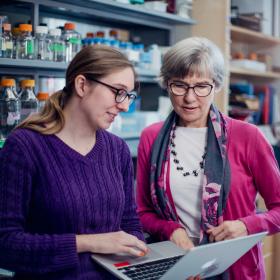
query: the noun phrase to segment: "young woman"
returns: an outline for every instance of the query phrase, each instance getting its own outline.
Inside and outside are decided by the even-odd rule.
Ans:
[[[131,64],[123,54],[116,50],[105,46],[86,47],[76,55],[68,67],[66,75],[66,85],[63,90],[57,92],[50,97],[42,112],[27,119],[10,135],[0,155],[0,267],[15,271],[15,279],[109,279],[114,278],[95,263],[90,257],[90,253],[127,253],[137,256],[144,255],[146,248],[136,212],[133,190],[133,168],[129,150],[124,141],[108,132],[106,130],[120,112],[127,111],[130,104],[135,98],[135,73]]]

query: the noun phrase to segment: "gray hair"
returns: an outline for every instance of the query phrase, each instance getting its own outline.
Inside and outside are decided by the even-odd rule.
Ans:
[[[208,77],[214,80],[213,81],[218,89],[223,85],[225,73],[224,68],[224,59],[221,51],[214,43],[207,39],[202,37],[191,37],[180,41],[170,48],[164,56],[160,74],[160,84],[162,88],[166,88],[168,80],[175,78],[179,78],[183,79],[187,76],[197,75],[199,77]]]

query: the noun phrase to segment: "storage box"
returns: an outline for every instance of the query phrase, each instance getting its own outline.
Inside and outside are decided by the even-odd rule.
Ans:
[[[232,59],[230,63],[231,66],[239,68],[243,68],[252,70],[261,72],[265,72],[266,70],[266,64],[262,62],[252,60],[244,59]]]

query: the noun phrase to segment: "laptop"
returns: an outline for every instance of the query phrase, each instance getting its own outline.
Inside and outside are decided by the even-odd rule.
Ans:
[[[175,279],[184,280],[191,276],[200,275],[201,279],[217,275],[222,273],[226,270],[243,255],[262,239],[268,232],[259,233],[237,238],[199,246],[186,251],[178,247],[172,241],[166,241],[150,244],[148,244],[149,251],[147,255],[143,257],[135,257],[124,254],[92,254],[92,259],[120,279],[129,280],[133,279],[144,280],[150,279],[171,280]]]

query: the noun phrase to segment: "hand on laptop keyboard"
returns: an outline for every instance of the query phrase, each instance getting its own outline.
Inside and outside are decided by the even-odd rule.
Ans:
[[[138,239],[134,236],[129,234],[122,231],[117,232],[105,233],[99,234],[77,235],[76,238],[78,252],[87,252],[109,254],[126,253],[131,255],[140,257],[145,255],[147,253],[148,249],[144,242]]]

